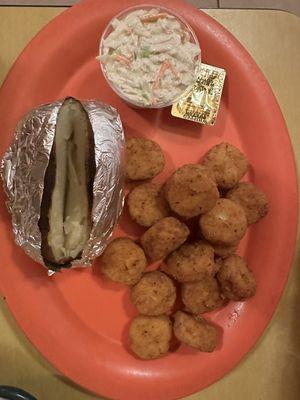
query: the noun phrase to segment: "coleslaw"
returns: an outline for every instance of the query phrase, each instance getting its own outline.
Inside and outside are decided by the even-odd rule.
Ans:
[[[196,64],[200,51],[199,45],[194,42],[189,31],[178,18],[160,9],[154,8],[149,10],[139,9],[129,13],[123,18],[114,18],[111,23],[112,30],[103,41],[99,59],[103,66],[107,78],[115,88],[132,102],[148,107],[171,103],[193,82]]]

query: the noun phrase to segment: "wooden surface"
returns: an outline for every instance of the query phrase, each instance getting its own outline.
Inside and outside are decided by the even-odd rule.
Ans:
[[[193,400],[298,400],[300,396],[300,322],[299,314],[300,302],[300,250],[298,245],[288,285],[273,319],[263,336],[252,351],[246,356],[238,366],[220,381],[208,388],[187,398]],[[300,106],[299,102],[300,84],[300,18],[284,12],[270,11],[211,10],[207,12],[224,25],[245,45],[267,77],[279,102],[287,123],[298,165],[300,161]],[[40,400],[88,400],[98,398],[88,394],[60,375],[44,360],[28,341],[18,327],[6,306],[4,298],[0,302],[0,384],[19,386],[35,395]],[[44,24],[64,10],[60,8],[28,8],[0,7],[0,81],[1,83],[13,61],[31,38]],[[269,138],[272,140],[272,131]]]
[[[207,9],[219,8],[224,9],[232,8],[241,9],[263,9],[284,10],[295,14],[300,16],[300,0],[185,0],[198,8]],[[80,0],[0,0],[0,5],[10,5],[17,6],[15,5],[46,6],[68,6],[74,4]]]

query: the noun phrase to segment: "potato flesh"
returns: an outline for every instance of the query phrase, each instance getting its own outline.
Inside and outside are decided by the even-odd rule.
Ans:
[[[54,143],[56,155],[56,163],[55,182],[48,216],[49,218],[49,224],[48,243],[51,249],[56,262],[60,262],[64,259],[74,259],[81,253],[88,238],[90,233],[90,219],[88,193],[86,171],[86,149],[88,145],[89,127],[85,113],[80,104],[80,103],[68,98],[64,103],[61,108],[57,121],[56,131]]]

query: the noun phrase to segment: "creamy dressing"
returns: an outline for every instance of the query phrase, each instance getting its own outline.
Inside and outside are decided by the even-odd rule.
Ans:
[[[140,10],[131,12],[123,19],[115,18],[112,22],[113,31],[103,40],[102,52],[99,58],[103,64],[107,77],[121,94],[136,103],[146,106],[157,106],[171,102],[178,96],[193,82],[196,62],[197,58],[200,54],[200,49],[198,45],[192,42],[192,38],[186,27],[176,17],[158,9]]]

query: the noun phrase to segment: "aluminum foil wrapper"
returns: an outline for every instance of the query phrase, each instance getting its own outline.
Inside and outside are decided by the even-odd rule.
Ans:
[[[172,106],[171,114],[176,117],[208,125],[213,125],[216,120],[220,104],[221,97],[226,74],[224,69],[202,63],[201,62],[196,70],[195,83],[188,88]]]
[[[16,243],[23,248],[26,253],[36,261],[44,265],[41,253],[41,233],[38,225],[44,186],[44,179],[50,156],[55,134],[55,129],[59,111],[65,99],[53,103],[44,105],[29,112],[17,125],[13,142],[6,152],[1,162],[0,172],[8,199],[7,206],[12,216],[12,225]],[[99,101],[98,100],[80,101],[88,115],[94,134],[96,171],[93,186],[92,229],[80,259],[73,260],[72,265],[90,265],[93,259],[100,255],[103,251],[123,208],[124,200],[124,178],[123,174],[124,152],[124,133],[119,115],[115,109]]]

